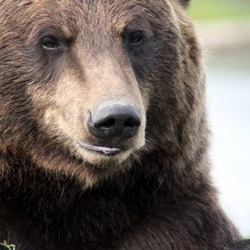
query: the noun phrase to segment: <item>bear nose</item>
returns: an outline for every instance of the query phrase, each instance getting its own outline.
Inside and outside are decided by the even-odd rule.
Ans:
[[[107,139],[111,140],[115,138],[121,140],[130,138],[136,135],[141,123],[141,119],[140,118],[139,113],[135,107],[131,105],[113,104],[105,105],[103,107],[99,107],[98,110],[94,116],[90,115],[88,123],[88,128],[91,134],[98,138],[103,139]]]

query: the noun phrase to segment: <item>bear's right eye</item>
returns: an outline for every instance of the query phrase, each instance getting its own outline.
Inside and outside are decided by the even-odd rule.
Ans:
[[[58,40],[58,39],[52,37],[46,36],[47,37],[43,37],[41,43],[42,48],[46,50],[54,51],[59,49],[61,46],[59,41]]]

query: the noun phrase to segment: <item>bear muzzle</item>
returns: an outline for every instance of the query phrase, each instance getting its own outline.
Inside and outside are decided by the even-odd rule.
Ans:
[[[99,106],[95,111],[89,111],[89,116],[87,124],[88,130],[91,135],[97,140],[101,142],[101,146],[91,145],[81,141],[78,141],[78,143],[81,147],[93,152],[101,153],[107,155],[114,155],[126,149],[124,146],[125,142],[129,139],[135,137],[138,132],[141,125],[141,120],[139,112],[132,104],[110,103],[104,103]]]

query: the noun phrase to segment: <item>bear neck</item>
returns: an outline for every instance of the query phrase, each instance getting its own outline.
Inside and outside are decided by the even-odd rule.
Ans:
[[[55,175],[38,167],[28,159],[19,158],[10,153],[7,155],[0,154],[0,162],[8,171],[2,173],[0,193],[0,199],[3,200],[7,197],[9,201],[17,204],[21,207],[29,206],[30,201],[35,204],[31,205],[38,211],[50,210],[53,211],[64,211],[72,209],[78,206],[78,202],[83,202],[90,197],[100,197],[108,193],[111,197],[115,196],[122,197],[129,192],[141,195],[145,194],[147,198],[152,196],[153,204],[157,195],[162,200],[178,200],[178,196],[188,195],[201,185],[210,183],[209,177],[208,173],[209,169],[207,157],[207,144],[205,140],[205,144],[199,144],[194,153],[188,162],[182,150],[172,153],[167,152],[162,146],[143,155],[140,160],[128,161],[132,166],[128,167],[128,171],[116,174],[111,178],[106,181],[105,180],[92,188],[84,189],[82,183],[76,179],[62,174]],[[166,196],[162,199],[161,195]]]
[[[2,164],[9,167],[9,173],[2,176],[0,192],[0,200],[3,205],[9,207],[18,213],[25,213],[28,217],[41,222],[41,228],[47,232],[47,238],[58,242],[66,240],[69,242],[84,240],[87,245],[91,240],[88,233],[90,228],[99,233],[97,236],[105,241],[111,235],[105,235],[108,233],[114,236],[125,228],[129,227],[131,222],[143,215],[152,214],[152,210],[165,205],[169,202],[177,204],[180,197],[186,196],[187,199],[205,192],[210,192],[211,188],[208,181],[203,172],[197,174],[197,166],[192,164],[196,160],[199,164],[204,165],[203,149],[199,149],[194,160],[189,162],[185,167],[180,164],[182,156],[177,153],[169,155],[165,150],[159,148],[144,155],[140,161],[134,161],[133,166],[125,173],[114,175],[111,179],[104,181],[94,188],[83,190],[80,182],[74,179],[62,175],[56,177],[39,168],[29,160],[19,160],[11,154],[7,155],[1,155],[0,160]],[[77,234],[79,227],[83,230]],[[101,230],[100,225],[105,225]],[[108,222],[113,221],[112,225]]]

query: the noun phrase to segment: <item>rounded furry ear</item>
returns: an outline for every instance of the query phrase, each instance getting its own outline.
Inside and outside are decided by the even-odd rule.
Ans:
[[[182,5],[186,8],[187,6],[188,8],[188,6],[191,1],[192,0],[179,0],[179,1],[181,4]]]

